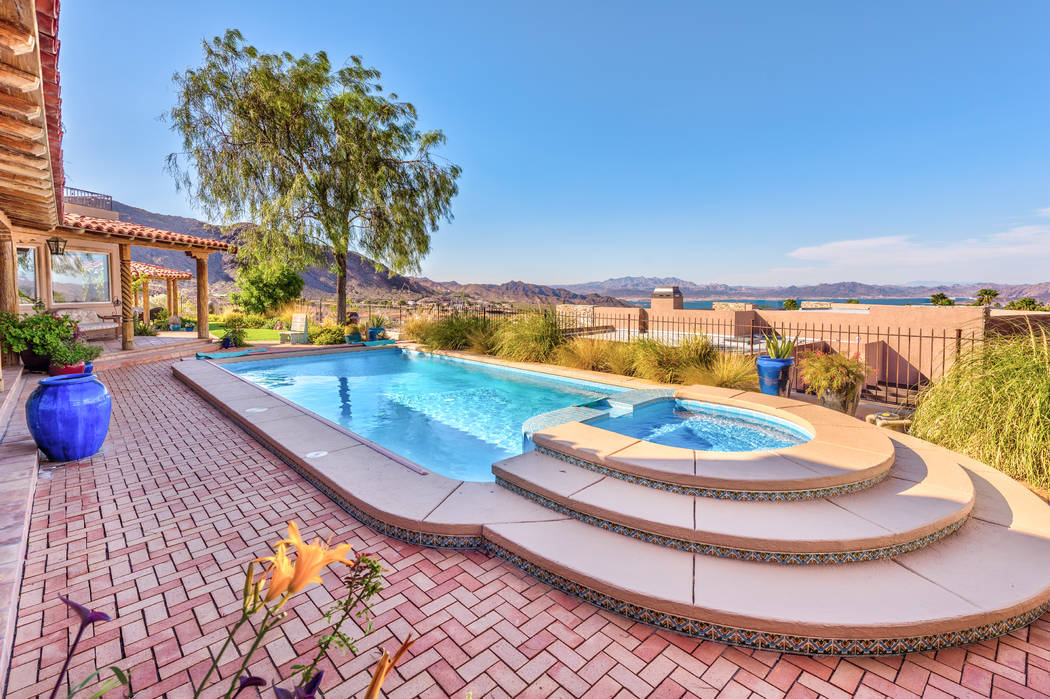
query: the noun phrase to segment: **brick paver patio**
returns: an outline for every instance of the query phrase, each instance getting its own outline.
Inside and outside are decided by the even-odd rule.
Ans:
[[[694,640],[627,621],[566,596],[485,555],[424,549],[381,536],[356,521],[172,377],[169,362],[106,371],[102,376],[115,395],[113,425],[103,451],[88,461],[43,470],[36,495],[7,696],[29,697],[48,692],[63,660],[72,622],[57,595],[64,594],[114,617],[84,643],[71,671],[76,681],[101,665],[131,666],[137,697],[186,696],[190,677],[199,677],[237,608],[244,563],[282,535],[286,519],[295,518],[306,535],[318,534],[379,555],[388,571],[374,632],[360,641],[358,657],[336,655],[324,678],[327,698],[356,696],[365,687],[381,646],[393,650],[410,631],[420,636],[410,655],[388,678],[385,688],[389,697],[620,696],[905,697],[1050,696],[1050,616],[996,641],[931,654],[875,659],[810,658],[747,650]],[[260,655],[253,672],[271,679],[287,671],[314,647],[309,634],[326,626],[321,614],[338,584],[330,572],[325,583],[294,599],[291,613]]]

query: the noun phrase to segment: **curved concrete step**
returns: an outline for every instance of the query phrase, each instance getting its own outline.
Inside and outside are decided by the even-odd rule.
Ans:
[[[771,408],[753,403],[749,400],[747,405],[794,421],[815,436],[811,441],[795,446],[772,450],[737,452],[716,452],[673,447],[636,439],[581,422],[568,422],[532,432],[532,440],[541,452],[603,474],[656,489],[685,494],[730,499],[797,500],[858,491],[876,484],[887,476],[894,459],[894,448],[883,430],[832,411],[793,401],[791,408]],[[735,406],[733,399],[682,390],[682,397]]]
[[[966,519],[974,500],[974,484],[949,453],[929,452],[919,455],[902,444],[895,443],[903,464],[878,485],[858,493],[796,501],[743,501],[691,496],[647,488],[587,470],[534,451],[492,465],[499,484],[554,511],[598,527],[644,541],[681,550],[739,559],[793,564],[846,563],[895,556],[926,546],[956,531]]]
[[[1029,623],[1050,609],[1050,506],[1004,475],[977,464],[963,464],[978,490],[973,514],[958,533],[921,550],[894,558],[835,566],[782,566],[701,555],[633,540],[574,520],[488,525],[483,532],[491,552],[564,591],[575,594],[596,605],[640,621],[711,640],[806,654],[896,654],[929,650],[988,639]]]

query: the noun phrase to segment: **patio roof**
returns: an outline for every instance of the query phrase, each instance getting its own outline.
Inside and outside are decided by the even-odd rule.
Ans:
[[[139,278],[158,279],[181,280],[189,280],[193,278],[192,274],[188,272],[167,268],[147,263],[133,261],[130,263],[131,269],[132,277]]]
[[[0,143],[0,208],[11,223],[37,229],[48,230],[61,221],[61,189],[63,185],[61,103],[57,64],[59,51],[57,2],[53,0],[12,0],[0,4]]]
[[[218,240],[182,234],[123,221],[107,219],[78,214],[66,213],[63,219],[65,225],[56,230],[61,235],[69,235],[96,239],[101,237],[114,239],[113,242],[127,242],[131,244],[149,247],[157,247],[197,252],[236,252],[236,246]]]

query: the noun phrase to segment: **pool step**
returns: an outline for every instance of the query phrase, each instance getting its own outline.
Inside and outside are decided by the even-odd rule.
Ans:
[[[1034,621],[1050,607],[1050,577],[1045,566],[1050,557],[1050,508],[1020,484],[981,464],[965,463],[964,467],[977,492],[973,513],[957,533],[920,550],[891,558],[834,566],[775,565],[692,553],[635,540],[572,519],[541,522],[486,525],[483,532],[489,551],[562,590],[630,618],[707,639],[783,651],[813,654],[894,654],[932,650],[994,637]]]
[[[662,546],[722,557],[792,564],[845,563],[893,556],[921,548],[957,531],[971,511],[975,488],[963,469],[945,452],[918,453],[899,442],[894,442],[897,464],[883,482],[858,493],[794,501],[745,501],[692,496],[648,488],[598,473],[534,451],[492,465],[499,484],[554,511],[619,534]]]

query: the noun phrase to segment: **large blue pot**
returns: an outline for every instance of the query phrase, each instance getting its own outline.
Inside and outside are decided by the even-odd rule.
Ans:
[[[41,380],[26,403],[26,418],[31,433],[37,445],[52,462],[73,461],[89,457],[101,448],[109,428],[112,405],[110,393],[94,374],[58,375]]]
[[[757,360],[757,370],[759,378],[759,384],[761,392],[768,395],[788,396],[790,392],[790,371],[794,361],[792,358],[782,359],[773,358],[767,355],[762,355]]]

